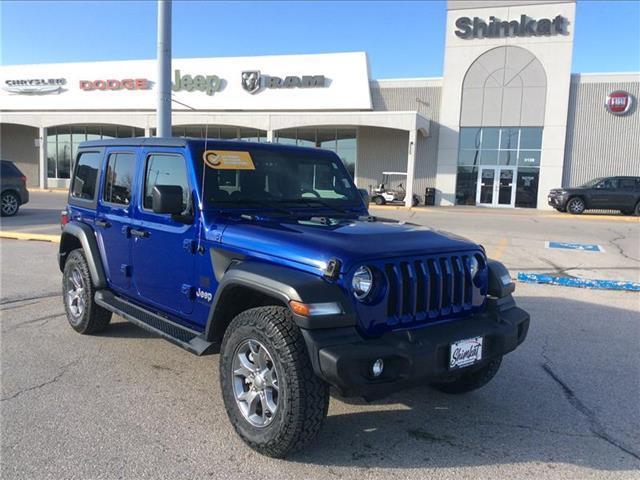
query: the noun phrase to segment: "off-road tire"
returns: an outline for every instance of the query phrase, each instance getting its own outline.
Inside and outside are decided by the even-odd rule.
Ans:
[[[468,373],[464,373],[458,378],[450,382],[436,383],[430,385],[435,389],[448,394],[464,394],[480,388],[488,383],[495,376],[499,369],[502,360],[501,356],[492,360],[486,365],[480,369]]]
[[[567,203],[566,209],[568,213],[575,214],[581,214],[586,210],[586,205],[584,199],[580,197],[572,197]]]
[[[1,217],[8,217],[16,215],[19,210],[20,204],[20,200],[17,194],[11,191],[7,191],[1,195],[0,204],[1,205],[0,212]]]
[[[76,249],[69,254],[65,264],[63,275],[62,286],[63,302],[69,323],[73,329],[80,333],[89,335],[98,333],[104,330],[109,324],[113,313],[105,309],[95,303],[94,298],[95,289],[92,282],[87,262],[84,253],[82,249]],[[82,313],[78,315],[74,314],[68,300],[68,294],[73,285],[72,276],[74,271],[78,272],[81,278],[83,289],[82,293],[84,300],[84,307]]]
[[[312,441],[317,435],[327,414],[329,403],[329,386],[314,373],[303,337],[294,322],[290,311],[286,307],[268,306],[255,308],[242,312],[232,320],[225,333],[220,350],[220,384],[225,407],[230,421],[237,433],[248,446],[260,453],[272,457],[281,458],[294,450],[300,449]],[[278,373],[279,394],[278,407],[271,422],[267,426],[256,427],[245,418],[237,404],[233,387],[233,358],[239,345],[249,339],[255,340],[263,344],[270,353]]]

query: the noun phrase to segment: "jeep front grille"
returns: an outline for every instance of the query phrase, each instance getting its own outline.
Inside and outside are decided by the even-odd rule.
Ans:
[[[433,319],[463,312],[471,311],[473,294],[471,275],[469,268],[469,255],[453,255],[402,261],[384,264],[384,273],[388,282],[387,305],[387,317],[390,324]]]

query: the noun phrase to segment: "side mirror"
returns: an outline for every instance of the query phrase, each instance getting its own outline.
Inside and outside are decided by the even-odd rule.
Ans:
[[[364,203],[367,208],[369,207],[370,203],[370,197],[369,193],[367,189],[358,189],[362,197]]]
[[[181,186],[173,185],[157,185],[153,187],[152,196],[152,208],[154,213],[177,215],[181,215],[184,210],[183,199],[183,190]]]

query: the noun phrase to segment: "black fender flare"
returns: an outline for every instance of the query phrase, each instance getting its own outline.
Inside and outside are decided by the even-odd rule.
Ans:
[[[488,275],[488,294],[496,298],[502,298],[510,296],[515,290],[515,284],[512,279],[508,270],[501,262],[495,260],[487,259]]]
[[[307,303],[315,303],[336,302],[340,304],[343,310],[342,314],[307,317],[293,314],[294,320],[299,327],[305,329],[316,329],[355,326],[357,319],[356,313],[350,298],[345,293],[340,286],[335,283],[316,275],[295,269],[273,264],[250,261],[244,261],[231,265],[221,278],[211,306],[206,328],[205,337],[210,340],[221,337],[227,325],[221,323],[222,312],[225,307],[224,302],[224,294],[235,287],[244,287],[273,298],[287,306],[291,300]]]
[[[69,244],[70,239],[74,238],[78,240],[84,252],[95,289],[107,288],[107,281],[94,231],[89,225],[79,222],[72,222],[65,224],[62,232],[59,250],[58,259],[60,270],[63,271],[67,256],[70,251]]]

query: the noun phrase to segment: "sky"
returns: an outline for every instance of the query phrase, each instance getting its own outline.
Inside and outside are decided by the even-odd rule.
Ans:
[[[368,55],[372,78],[432,77],[442,75],[446,6],[445,1],[379,1],[225,2],[173,0],[173,56],[177,58],[366,51]],[[0,65],[156,58],[156,4],[154,0],[88,1],[54,1],[0,0]],[[578,0],[572,72],[640,72],[640,1],[597,0]]]

